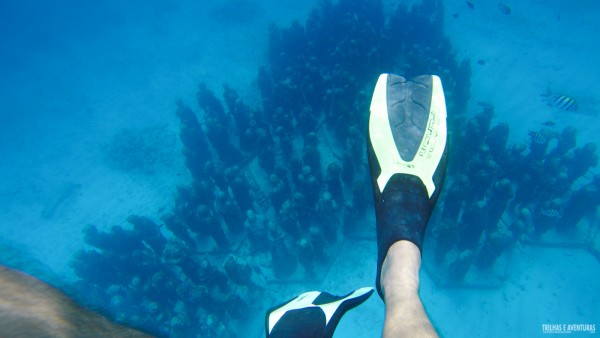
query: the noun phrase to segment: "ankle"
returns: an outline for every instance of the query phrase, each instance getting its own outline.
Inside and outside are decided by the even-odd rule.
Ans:
[[[395,243],[390,247],[382,265],[381,276],[381,285],[385,302],[387,303],[396,299],[404,299],[418,296],[419,284],[419,272],[421,261],[421,253],[417,246],[411,242],[402,240]]]

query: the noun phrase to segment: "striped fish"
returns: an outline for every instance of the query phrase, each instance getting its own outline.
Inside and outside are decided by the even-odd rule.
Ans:
[[[541,210],[541,214],[548,217],[553,218],[559,218],[561,215],[559,211],[557,209],[553,208],[545,208]]]
[[[544,144],[549,142],[548,138],[542,133],[538,131],[531,131],[531,129],[528,133],[532,142],[538,144]]]
[[[554,94],[549,97],[548,103],[550,106],[555,107],[561,110],[570,111],[577,111],[578,107],[577,101],[572,97],[567,95],[559,94]]]

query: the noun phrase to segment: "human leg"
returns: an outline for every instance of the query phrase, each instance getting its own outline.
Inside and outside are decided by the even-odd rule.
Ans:
[[[134,338],[151,337],[145,333],[114,323],[94,312],[81,307],[60,291],[34,277],[13,269],[0,265],[0,337],[127,337]]]
[[[383,264],[381,275],[382,290],[385,302],[385,317],[383,333],[383,337],[438,337],[425,311],[418,293],[419,289],[419,272],[421,261],[421,254],[417,246],[411,242],[402,240],[395,243],[389,249]]]
[[[421,76],[409,81],[394,74],[381,74],[373,94],[369,124],[368,152],[376,212],[378,255],[378,265],[376,285],[379,293],[386,304],[386,315],[384,327],[384,336],[418,336],[433,337],[437,336],[426,314],[418,294],[421,253],[426,227],[442,187],[445,175],[447,149],[446,144],[447,133],[445,103],[440,79],[435,76]]]

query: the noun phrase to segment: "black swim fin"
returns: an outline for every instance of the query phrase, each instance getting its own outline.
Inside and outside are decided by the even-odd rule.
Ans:
[[[335,296],[325,292],[316,291],[306,292],[283,304],[268,310],[266,316],[266,338],[328,338],[332,337],[336,327],[344,314],[349,310],[359,305],[369,298],[373,292],[373,288],[369,287],[363,287],[344,296]]]
[[[376,212],[378,253],[378,265],[376,283],[378,292],[383,299],[380,283],[381,266],[389,249],[396,241],[405,240],[413,242],[421,251],[427,223],[437,200],[445,177],[447,157],[447,141],[446,108],[443,90],[440,78],[434,75],[424,75],[408,80],[395,74],[381,74],[374,90],[370,110],[368,141],[368,154]]]

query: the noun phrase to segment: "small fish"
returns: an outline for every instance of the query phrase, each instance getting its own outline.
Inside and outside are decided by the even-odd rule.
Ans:
[[[531,131],[531,129],[528,133],[528,134],[530,137],[531,141],[537,144],[544,144],[548,142],[548,139],[545,135],[538,131]]]
[[[553,208],[545,208],[541,210],[541,214],[552,218],[557,218],[561,216],[560,212],[557,209]]]
[[[499,4],[498,2],[498,7],[501,12],[506,15],[510,15],[512,11],[510,7],[505,4],[501,2]]]
[[[466,1],[466,4],[468,8],[473,9],[475,8],[474,4],[470,1]]]
[[[547,122],[543,122],[542,125],[550,127],[552,127],[556,126],[556,123],[552,121],[545,121]]]
[[[577,101],[572,97],[567,95],[559,94],[555,94],[550,96],[548,101],[548,105],[555,107],[561,110],[570,111],[577,111],[578,107]]]

